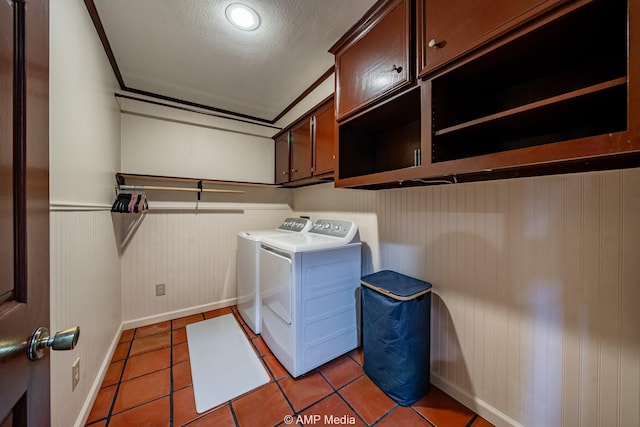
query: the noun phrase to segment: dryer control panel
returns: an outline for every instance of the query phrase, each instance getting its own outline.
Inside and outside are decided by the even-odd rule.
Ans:
[[[336,237],[340,238],[344,238],[352,234],[353,234],[354,228],[357,232],[357,225],[351,221],[318,219],[313,225],[309,232],[324,235]]]
[[[311,220],[304,218],[286,218],[283,222],[277,229],[283,230],[299,232],[303,232],[309,230],[311,227]]]

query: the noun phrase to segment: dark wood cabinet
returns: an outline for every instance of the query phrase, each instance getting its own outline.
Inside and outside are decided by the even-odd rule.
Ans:
[[[422,76],[433,69],[444,65],[488,41],[502,35],[517,25],[539,15],[545,10],[565,0],[489,0],[479,1],[457,0],[418,0],[417,7],[417,31],[418,77]]]
[[[469,20],[468,37],[462,37],[454,55],[444,55],[445,46],[435,49],[444,53],[437,62],[421,64],[427,71],[415,88],[405,90],[339,121],[336,186],[379,188],[441,182],[456,182],[640,166],[640,7],[631,7],[627,0],[530,1],[495,2],[496,15],[487,21],[472,2],[444,2],[448,4],[464,4],[470,8],[464,13],[452,7],[439,25],[470,13],[477,14],[480,23],[476,29]],[[424,6],[443,2],[425,0],[417,9],[418,14],[425,12]],[[503,3],[511,3],[503,10],[497,6]]]
[[[335,149],[336,145],[335,130],[335,113],[333,95],[316,106],[292,125],[275,136],[275,150],[276,162],[275,183],[290,186],[306,185],[321,181],[333,179],[333,173],[335,166]]]
[[[275,138],[275,184],[281,184],[289,181],[290,171],[289,155],[290,151],[289,146],[289,132],[286,132]]]
[[[414,82],[415,72],[411,44],[412,0],[394,0],[385,2],[378,2],[351,31],[338,41],[329,51],[335,54],[336,68],[336,105],[337,119],[340,120],[384,97]]]
[[[314,154],[313,175],[319,175],[333,172],[335,167],[335,161],[336,157],[335,150],[336,146],[335,127],[335,115],[334,102],[327,102],[314,113]]]
[[[432,170],[445,170],[451,173],[460,173],[530,166],[576,160],[591,161],[598,157],[639,151],[638,118],[638,92],[631,90],[638,78],[637,53],[628,43],[637,43],[637,24],[631,28],[632,39],[627,38],[628,9],[626,0],[598,0],[589,2],[575,2],[547,19],[540,22],[513,38],[447,72],[429,79],[428,115],[424,121],[429,130]]]
[[[290,134],[291,138],[290,150],[291,168],[290,180],[293,181],[311,176],[312,154],[312,117],[306,117],[292,127]]]
[[[421,162],[422,143],[421,134],[421,100],[420,89],[415,84],[415,47],[413,43],[414,2],[410,0],[389,0],[377,2],[350,31],[329,50],[336,55],[336,108],[338,133],[336,186],[358,186],[362,183],[402,179],[413,174]]]
[[[386,182],[406,179],[410,177],[418,177],[422,149],[421,128],[421,91],[419,86],[381,103],[374,108],[339,123],[338,152],[338,167],[336,175],[336,186],[358,186],[372,182]]]

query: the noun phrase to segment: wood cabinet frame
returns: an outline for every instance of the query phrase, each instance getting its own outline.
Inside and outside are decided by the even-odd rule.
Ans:
[[[400,90],[415,83],[414,0],[380,0],[339,40],[328,50],[335,55],[336,66],[335,85],[336,101],[335,105],[336,119],[340,121],[396,93]],[[400,43],[399,47],[385,39],[379,40],[380,37],[396,37]],[[390,82],[376,83],[380,77],[385,77],[385,73],[389,73]],[[401,22],[388,21],[392,19],[401,19]],[[392,23],[400,26],[395,28]]]
[[[625,55],[626,71],[623,76],[608,77],[582,88],[560,92],[535,102],[490,114],[441,131],[434,131],[434,113],[437,118],[439,111],[434,112],[434,84],[455,75],[466,67],[474,67],[474,62],[500,54],[500,49],[508,49],[509,43],[520,43],[536,37],[536,30],[546,31],[549,26],[564,21],[599,6],[610,7],[604,0],[578,0],[564,2],[559,6],[528,19],[526,23],[459,57],[449,64],[430,71],[418,84],[421,98],[421,139],[422,163],[417,167],[407,167],[358,175],[340,176],[340,164],[351,160],[339,156],[336,177],[336,187],[384,188],[444,182],[456,182],[632,167],[640,165],[640,8],[630,6],[630,2],[625,2],[626,12],[626,50],[615,58]],[[559,109],[563,102],[605,102],[603,107],[606,112],[606,102],[613,102],[620,107],[626,97],[626,125],[620,126],[619,120],[625,121],[624,112],[613,120],[612,131],[604,131],[583,136],[569,127],[560,139],[528,145],[524,143],[514,148],[496,147],[491,152],[440,159],[433,162],[436,139],[447,132],[453,133],[487,123],[490,129],[493,120],[507,120],[518,126],[518,114],[542,108]],[[353,119],[370,114],[385,104],[389,98],[353,116]],[[338,125],[350,122],[352,117]],[[353,155],[351,161],[358,161]],[[601,120],[597,115],[593,120]]]
[[[426,3],[434,0],[417,0],[416,5],[416,65],[418,79],[424,77],[431,72],[438,70],[449,65],[480,46],[504,36],[516,27],[541,15],[550,9],[567,0],[541,0],[537,3],[516,16],[505,18],[504,22],[495,21],[476,38],[462,44],[457,51],[453,52],[445,59],[433,64],[427,61],[429,49],[441,49],[437,47],[429,47],[429,28]],[[443,53],[446,53],[447,45],[441,48]],[[498,20],[501,15],[497,15],[494,19]],[[447,43],[446,39],[439,42]]]
[[[334,95],[330,95],[286,128],[274,136],[274,141],[276,145],[287,141],[288,152],[286,174],[282,173],[283,169],[284,155],[276,156],[275,177],[275,183],[289,187],[296,187],[334,180],[334,167],[330,167],[325,164],[323,169],[318,170],[317,161],[317,151],[316,129],[318,125],[317,116],[323,115],[322,125],[331,125],[331,131],[335,132],[335,123]],[[303,165],[309,170],[293,172],[301,163],[295,162],[292,156],[295,148],[292,139],[292,133],[301,128],[308,127],[308,139],[309,147],[308,158],[302,159]],[[328,149],[333,164],[335,165],[335,133],[332,147]],[[334,119],[332,123],[324,124],[327,115]],[[332,142],[327,140],[323,139],[323,143]]]

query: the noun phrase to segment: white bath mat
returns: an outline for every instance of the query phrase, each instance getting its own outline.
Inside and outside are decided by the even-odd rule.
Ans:
[[[232,313],[226,315],[187,325],[186,329],[196,409],[198,413],[204,412],[218,405],[269,382],[269,376]]]

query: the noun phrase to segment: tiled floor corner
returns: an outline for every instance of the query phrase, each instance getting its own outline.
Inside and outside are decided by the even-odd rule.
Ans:
[[[403,407],[398,405],[378,388],[363,372],[362,351],[355,350],[297,379],[292,378],[273,355],[260,336],[256,336],[244,323],[233,306],[221,309],[129,330],[123,332],[87,422],[90,427],[173,426],[231,426],[250,427],[300,425],[333,425],[340,421],[359,426],[485,427],[492,425],[435,387],[430,393],[411,406]],[[270,375],[272,380],[265,385],[201,414],[196,413],[186,335],[186,325],[229,313],[234,314]]]

